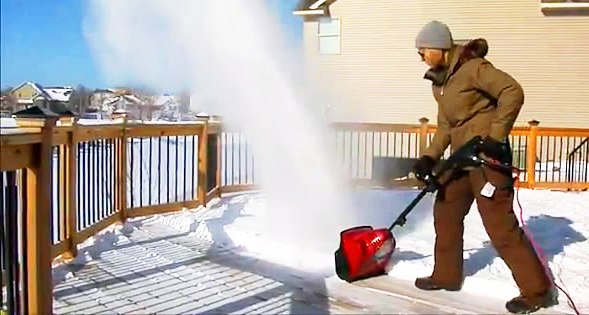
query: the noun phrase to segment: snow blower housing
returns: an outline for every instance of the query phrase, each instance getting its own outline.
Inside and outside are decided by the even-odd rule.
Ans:
[[[476,136],[452,154],[449,158],[438,163],[431,176],[426,177],[423,189],[419,193],[388,228],[375,229],[370,226],[359,226],[346,229],[340,233],[340,247],[334,252],[336,273],[340,279],[350,282],[383,274],[397,245],[391,230],[396,226],[405,224],[407,216],[426,194],[435,192],[440,186],[440,178],[445,175],[447,171],[471,169],[482,165],[486,165],[507,171],[511,171],[511,166],[492,163],[479,153],[483,141],[482,137]]]

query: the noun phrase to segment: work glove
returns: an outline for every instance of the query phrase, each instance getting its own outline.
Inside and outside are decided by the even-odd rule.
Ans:
[[[480,146],[480,151],[490,158],[504,163],[508,161],[510,153],[507,144],[499,141],[487,135],[483,140],[481,147]]]
[[[424,155],[416,161],[416,162],[413,166],[412,171],[417,179],[425,183],[425,179],[429,174],[431,177],[433,169],[435,166],[435,162],[433,158],[429,156],[425,155]]]

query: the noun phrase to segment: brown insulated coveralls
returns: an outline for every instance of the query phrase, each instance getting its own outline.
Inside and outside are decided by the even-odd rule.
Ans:
[[[513,181],[510,177],[485,167],[459,174],[437,193],[434,208],[434,223],[436,235],[435,246],[435,263],[432,279],[440,285],[458,285],[462,282],[463,272],[463,242],[464,218],[475,200],[485,228],[495,249],[510,269],[522,295],[532,301],[544,294],[551,284],[529,241],[519,225],[513,209]],[[433,84],[433,93],[438,105],[438,128],[431,144],[424,154],[438,160],[449,145],[455,150],[476,135],[484,137],[488,135],[501,142],[507,138],[524,101],[523,89],[511,76],[497,69],[488,61],[483,58],[486,52],[477,54],[477,44],[487,44],[478,40],[470,43],[466,46],[455,46],[450,53],[451,63],[442,86]],[[487,181],[496,187],[494,194],[489,198],[481,195],[481,190]]]

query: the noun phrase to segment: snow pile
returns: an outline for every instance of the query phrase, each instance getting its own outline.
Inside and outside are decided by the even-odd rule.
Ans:
[[[564,283],[568,292],[582,308],[589,309],[589,285],[587,281],[589,254],[589,212],[589,193],[560,192],[520,190],[519,194],[523,209],[523,217],[536,243],[542,248],[558,284]],[[505,299],[515,296],[518,292],[509,270],[490,244],[475,203],[465,221],[464,244],[464,272],[466,276],[463,289],[483,295],[493,291],[495,296]],[[398,248],[394,255],[396,263],[388,275],[409,280],[430,274],[433,266],[433,249],[435,237],[432,217],[425,220],[419,229],[398,239]],[[566,305],[565,295],[561,295],[561,303]],[[519,208],[516,203],[516,213],[519,218]]]
[[[78,253],[71,261],[64,263],[60,255],[55,259],[52,265],[53,283],[55,285],[65,280],[76,279],[75,273],[93,261],[98,259],[103,252],[115,250],[117,244],[129,243],[129,240],[126,236],[136,228],[132,219],[123,224],[114,224],[104,229],[77,245]]]

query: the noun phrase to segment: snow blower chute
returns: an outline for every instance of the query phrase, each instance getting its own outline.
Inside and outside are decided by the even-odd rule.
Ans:
[[[384,274],[385,270],[396,247],[396,241],[391,230],[396,226],[405,224],[407,216],[427,193],[436,191],[440,186],[439,179],[446,171],[473,168],[483,164],[497,167],[496,163],[491,163],[478,153],[483,140],[478,136],[472,139],[452,154],[449,158],[438,163],[432,175],[424,179],[425,186],[389,227],[376,229],[370,226],[358,226],[347,229],[340,233],[340,246],[335,252],[335,261],[336,273],[340,279],[350,282]],[[500,165],[501,169],[511,170],[510,166]]]

